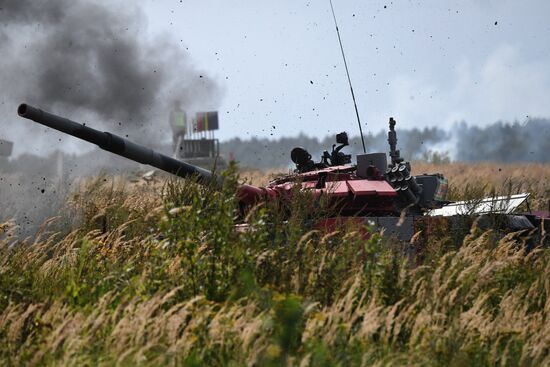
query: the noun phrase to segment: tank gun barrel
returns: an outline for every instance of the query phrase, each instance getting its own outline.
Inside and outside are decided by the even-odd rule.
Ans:
[[[157,152],[151,149],[114,134],[100,131],[70,120],[44,111],[26,104],[21,104],[18,108],[18,112],[19,116],[32,120],[43,125],[86,141],[96,145],[102,149],[115,154],[140,163],[149,165],[169,173],[185,178],[196,177],[201,184],[210,184],[221,185],[222,179],[218,176],[207,170],[175,159]]]

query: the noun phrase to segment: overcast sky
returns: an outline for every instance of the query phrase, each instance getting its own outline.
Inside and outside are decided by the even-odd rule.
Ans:
[[[454,122],[464,120],[471,124],[487,124],[500,120],[525,120],[527,116],[550,117],[550,0],[377,1],[333,0],[363,124],[369,130],[377,131],[385,127],[389,116],[394,116],[401,126],[451,126]],[[275,1],[225,0],[185,0],[181,1],[145,0],[144,10],[149,20],[149,32],[167,32],[179,38],[198,67],[217,79],[224,88],[220,137],[290,135],[300,132],[321,136],[345,129],[355,135],[357,131],[355,116],[328,1],[282,0]]]
[[[393,116],[403,128],[434,126],[449,128],[461,120],[479,126],[497,121],[525,121],[528,117],[550,117],[550,0],[379,1],[333,0],[364,130],[375,132],[386,129],[388,118]],[[103,2],[114,13],[127,14],[123,24],[113,26],[123,32],[129,28],[150,41],[163,37],[174,40],[162,47],[182,48],[185,59],[182,80],[186,81],[187,95],[194,90],[190,86],[202,75],[208,76],[219,85],[214,98],[200,104],[201,96],[193,98],[196,109],[219,108],[221,114],[219,138],[279,137],[303,133],[320,137],[346,130],[352,135],[358,135],[358,128],[328,0],[148,0],[134,1],[80,0]],[[5,68],[0,73],[2,84],[0,112],[5,116],[3,137],[16,141],[16,153],[28,150],[46,152],[61,148],[72,151],[84,149],[81,143],[43,129],[32,132],[42,137],[26,144],[18,143],[27,139],[30,123],[15,118],[16,104],[28,97],[35,86],[33,81],[14,92],[20,82],[11,69]],[[16,58],[10,67],[24,75],[39,75],[44,65],[40,60],[34,60],[33,70],[25,70],[26,60],[36,59],[29,44],[40,45],[44,29],[33,16],[23,35],[9,22],[0,23],[14,41],[5,51]],[[159,115],[145,122],[169,142],[168,112],[163,106]],[[70,41],[52,60],[73,60],[76,50]],[[84,116],[60,105],[54,111],[77,119]],[[121,125],[114,116],[102,126],[108,129]],[[123,74],[117,87],[131,91],[135,86],[125,86]],[[96,120],[109,119],[107,108]],[[132,139],[134,129],[122,124]],[[51,2],[33,3],[46,8]],[[64,19],[78,25],[78,19]],[[94,19],[86,24],[93,29]],[[90,120],[91,126],[101,124]],[[87,104],[87,97],[79,96]]]

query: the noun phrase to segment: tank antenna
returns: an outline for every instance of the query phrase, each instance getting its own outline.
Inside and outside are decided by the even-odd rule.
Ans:
[[[366,154],[366,150],[365,143],[361,123],[357,105],[355,96],[352,84],[348,67],[341,38],[333,5],[332,0],[329,0],[335,25],[341,51],[346,72],[350,88],[353,101],[360,132],[363,150]]]

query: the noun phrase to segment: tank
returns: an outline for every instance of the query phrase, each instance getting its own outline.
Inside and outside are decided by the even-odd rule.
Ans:
[[[389,153],[375,152],[357,155],[355,159],[342,151],[349,145],[347,133],[336,134],[336,142],[330,151],[324,151],[318,162],[313,161],[311,154],[302,147],[296,147],[289,154],[296,167],[293,173],[277,178],[264,187],[242,185],[238,186],[237,198],[243,206],[250,206],[259,202],[281,198],[291,198],[296,189],[310,192],[314,198],[326,194],[339,213],[338,217],[325,219],[317,226],[330,230],[348,220],[363,222],[375,227],[384,228],[386,234],[407,242],[419,231],[428,236],[432,227],[447,226],[449,230],[455,229],[467,218],[489,214],[503,216],[510,230],[532,229],[544,223],[543,227],[550,228],[549,213],[514,213],[528,198],[530,194],[523,194],[478,200],[474,206],[467,202],[452,202],[447,200],[448,180],[440,173],[412,175],[411,163],[402,158],[397,147],[396,121],[390,117],[388,135]],[[223,178],[205,169],[165,155],[112,133],[99,131],[90,127],[44,111],[26,104],[21,104],[17,110],[20,116],[94,144],[107,151],[183,178],[195,178],[200,184],[220,187],[223,183]]]

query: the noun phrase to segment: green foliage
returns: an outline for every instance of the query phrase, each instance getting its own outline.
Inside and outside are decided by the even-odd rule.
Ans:
[[[225,180],[222,189],[218,191],[212,186],[202,186],[192,183],[184,184],[174,181],[168,182],[165,189],[166,195],[165,217],[160,227],[161,235],[164,239],[164,245],[168,248],[170,253],[178,258],[182,276],[179,283],[193,295],[204,294],[208,299],[221,301],[226,298],[243,264],[243,249],[238,243],[234,229],[234,220],[237,215],[237,202],[235,196],[237,181],[233,165],[223,176]],[[237,246],[232,245],[237,242]]]
[[[340,366],[357,365],[542,365],[550,363],[546,324],[548,319],[550,252],[544,247],[525,253],[525,234],[499,234],[497,228],[482,229],[474,225],[456,247],[445,228],[435,231],[416,258],[408,250],[412,245],[391,241],[375,230],[358,222],[341,220],[330,230],[318,224],[336,213],[324,198],[314,199],[306,193],[294,192],[291,200],[281,200],[242,211],[236,200],[237,171],[233,166],[226,172],[222,190],[201,186],[190,180],[167,181],[162,188],[132,187],[100,179],[87,184],[68,204],[72,227],[56,232],[54,222],[31,244],[15,240],[7,223],[0,238],[0,347],[0,365],[222,365],[234,366],[253,365]],[[477,189],[464,189],[463,194],[473,195]]]

